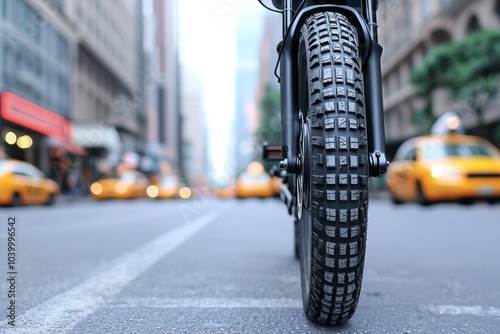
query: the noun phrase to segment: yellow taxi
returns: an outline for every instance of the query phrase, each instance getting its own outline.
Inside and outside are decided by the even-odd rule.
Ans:
[[[186,187],[182,181],[177,176],[173,175],[163,176],[158,178],[154,178],[152,183],[147,189],[147,194],[150,198],[159,199],[168,199],[181,198],[186,199],[190,198],[192,194],[190,188]]]
[[[282,177],[276,175],[279,175],[279,173],[283,173],[277,166],[273,166],[270,171],[271,177],[271,182],[274,194],[275,197],[279,197],[281,192]]]
[[[8,206],[33,205],[45,204],[50,205],[54,203],[57,195],[60,194],[60,187],[56,182],[50,179],[40,170],[34,166],[26,162],[9,159],[0,159],[0,205]]]
[[[148,178],[141,172],[133,170],[130,170],[114,176],[101,179],[93,183],[90,188],[91,194],[95,200],[112,199],[128,199],[143,198],[147,196],[146,188],[150,185]]]
[[[422,204],[445,201],[468,201],[480,199],[496,200],[500,199],[500,152],[495,146],[483,138],[455,133],[421,136],[404,142],[398,150],[388,169],[386,178],[388,189],[394,203],[411,202],[418,202]]]
[[[233,198],[235,197],[235,186],[233,185],[230,185],[226,186],[217,186],[211,189],[212,193],[215,197],[224,199]]]
[[[253,197],[266,198],[275,196],[275,187],[273,187],[273,182],[270,174],[265,171],[263,165],[259,162],[255,161],[248,164],[246,171],[239,176],[236,182],[236,196],[239,198],[246,198]]]
[[[225,182],[221,182],[213,185],[210,190],[210,193],[214,196],[218,198],[225,199],[230,199],[235,197],[236,195],[236,179],[232,177],[229,181]]]

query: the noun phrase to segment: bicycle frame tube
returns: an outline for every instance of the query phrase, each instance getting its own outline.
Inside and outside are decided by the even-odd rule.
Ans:
[[[367,93],[365,97],[365,102],[367,106],[368,141],[370,156],[370,176],[378,177],[386,173],[389,163],[386,158],[385,153],[385,138],[384,115],[382,86],[381,63],[381,57],[383,49],[377,41],[378,40],[376,14],[376,9],[378,4],[378,0],[367,0],[366,14],[370,33],[372,40],[372,49],[364,71],[364,81],[367,88]]]
[[[387,168],[387,162],[385,156],[385,139],[384,118],[381,82],[381,70],[380,59],[382,52],[382,48],[377,42],[376,7],[378,0],[366,0],[364,10],[364,17],[352,7],[332,4],[305,6],[291,18],[293,11],[289,10],[284,11],[283,25],[286,30],[280,52],[281,102],[282,148],[282,158],[284,159],[280,165],[289,173],[294,173],[298,172],[297,157],[297,145],[299,129],[296,83],[298,78],[297,59],[298,44],[301,28],[307,17],[315,13],[328,11],[337,12],[345,15],[348,19],[361,33],[360,37],[364,39],[364,46],[365,50],[363,66],[367,119],[368,142],[370,154],[370,176],[379,176],[384,174]],[[291,8],[292,0],[284,0],[285,8]]]
[[[283,3],[284,3],[283,10],[283,37],[284,37],[292,21],[293,15],[293,0],[284,0]]]

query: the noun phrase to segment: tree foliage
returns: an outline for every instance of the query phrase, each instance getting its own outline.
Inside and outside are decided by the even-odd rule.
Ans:
[[[482,122],[482,110],[486,102],[498,92],[497,75],[500,71],[500,31],[480,31],[471,34],[464,40],[451,42],[431,49],[425,57],[421,66],[414,68],[411,74],[411,81],[417,88],[419,95],[428,99],[436,88],[447,88],[454,99],[465,104],[476,113]]]

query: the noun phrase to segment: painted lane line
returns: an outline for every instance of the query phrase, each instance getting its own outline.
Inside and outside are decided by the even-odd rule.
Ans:
[[[164,308],[246,308],[271,308],[276,309],[291,308],[302,308],[302,299],[280,298],[273,299],[271,298],[129,298],[131,299],[120,300],[108,305],[109,308],[133,308],[137,307]]]
[[[441,315],[456,315],[454,316],[463,315],[469,315],[487,317],[500,317],[500,308],[491,307],[473,306],[468,306],[446,305],[431,305],[430,308],[433,313]]]
[[[99,308],[106,305],[106,301],[121,291],[131,282],[151,267],[162,258],[173,251],[185,242],[197,232],[226,211],[228,206],[195,219],[190,222],[164,234],[136,250],[126,254],[110,264],[111,268],[105,272],[99,273],[86,281],[63,293],[59,294],[27,311],[17,319],[15,333],[63,333],[71,330],[76,324],[87,316],[93,313]],[[2,321],[0,328],[6,326],[6,321]]]

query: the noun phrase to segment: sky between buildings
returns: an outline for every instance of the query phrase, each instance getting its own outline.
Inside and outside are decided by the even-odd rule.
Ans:
[[[236,104],[235,71],[237,64],[236,53],[236,28],[237,20],[241,19],[241,15],[250,15],[257,20],[248,24],[262,25],[264,10],[256,0],[191,0],[189,1],[179,1],[179,36],[180,58],[183,65],[197,74],[201,80],[208,131],[208,157],[211,176],[221,177],[234,175],[235,171],[234,143],[235,139],[234,135],[235,113]],[[254,60],[258,63],[258,57]]]

